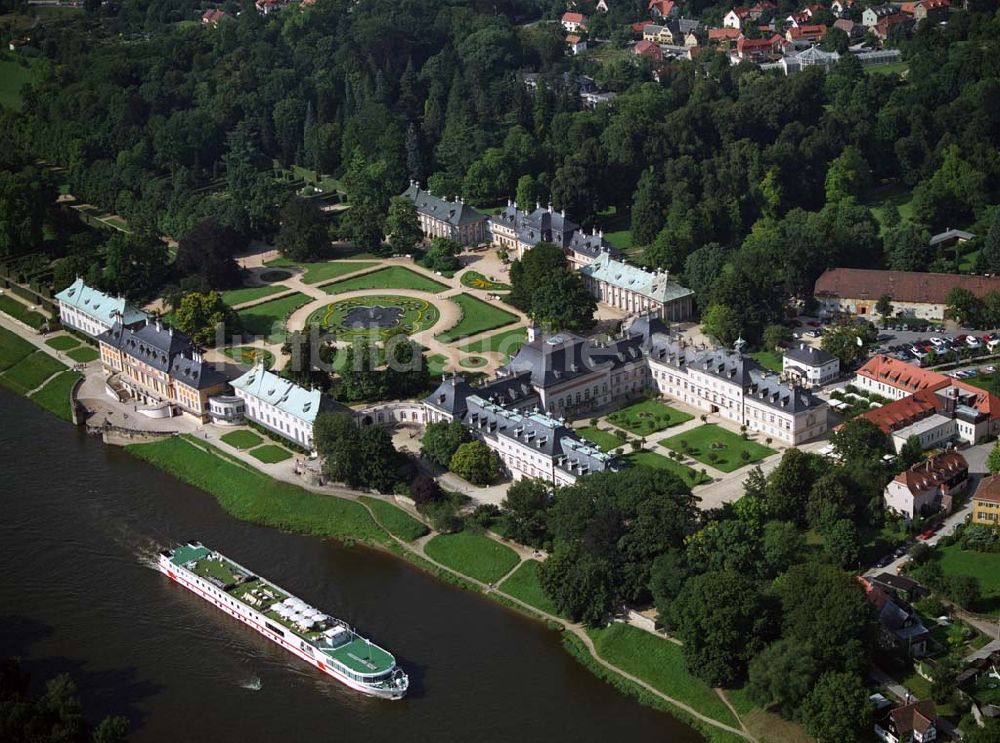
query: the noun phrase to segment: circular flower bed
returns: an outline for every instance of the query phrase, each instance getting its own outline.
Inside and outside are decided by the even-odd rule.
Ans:
[[[438,321],[440,314],[436,306],[425,300],[415,298],[391,295],[375,295],[332,302],[312,313],[308,319],[308,324],[315,325],[336,335],[338,340],[347,340],[361,337],[378,343],[399,332],[410,335],[429,329]]]

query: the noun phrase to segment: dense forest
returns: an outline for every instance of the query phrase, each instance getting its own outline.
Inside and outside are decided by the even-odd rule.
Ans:
[[[956,11],[944,27],[922,23],[903,45],[908,74],[869,74],[848,54],[828,75],[816,68],[786,78],[709,53],[657,69],[619,57],[606,62],[566,56],[559,24],[519,22],[561,12],[556,3],[413,0],[326,0],[266,16],[231,2],[224,5],[235,16],[214,26],[189,22],[200,11],[190,3],[138,0],[93,8],[75,23],[38,27],[32,38],[36,82],[25,90],[23,112],[4,111],[0,123],[6,161],[0,193],[18,194],[22,226],[36,223],[22,189],[37,179],[36,162],[60,166],[72,194],[126,218],[134,232],[182,237],[210,216],[245,238],[273,236],[285,196],[273,166],[301,166],[338,177],[352,206],[339,228],[356,241],[378,240],[391,197],[416,178],[439,192],[489,206],[510,197],[553,203],[590,228],[630,214],[632,236],[645,262],[679,273],[697,293],[702,310],[721,304],[742,319],[744,336],[756,342],[789,297],[806,297],[821,270],[836,265],[950,270],[949,257],[929,254],[926,235],[950,225],[988,234],[1000,188],[997,97],[1000,87],[1000,22],[987,2],[983,11]],[[613,4],[613,12],[596,20],[616,43],[629,21],[644,18],[644,2]],[[591,111],[581,106],[577,72],[618,93],[616,100]],[[871,195],[885,184],[913,195],[905,218],[891,204],[873,214]],[[16,236],[0,235],[0,248],[9,256],[38,238],[39,230],[24,229]],[[1000,271],[1000,247],[981,256],[979,270]],[[524,70],[542,73],[533,90],[519,76]],[[52,189],[35,186],[39,198],[51,198]]]

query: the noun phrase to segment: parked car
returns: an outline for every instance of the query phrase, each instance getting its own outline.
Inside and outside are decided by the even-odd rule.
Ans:
[[[925,531],[918,535],[918,539],[925,541],[929,539],[933,536],[935,532],[933,528]]]
[[[875,564],[875,567],[883,568],[889,565],[893,560],[893,555],[881,557]]]
[[[970,335],[965,338],[966,344],[971,348],[980,348],[982,345],[981,341],[975,336]]]
[[[938,337],[930,338],[930,342],[937,348],[941,348],[946,346],[946,341],[943,339]]]
[[[992,374],[996,372],[997,371],[997,367],[992,365],[985,367],[984,371],[988,374]]]

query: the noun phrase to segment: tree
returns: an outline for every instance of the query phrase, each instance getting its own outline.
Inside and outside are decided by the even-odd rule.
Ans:
[[[230,337],[239,332],[240,322],[239,317],[223,300],[218,292],[213,291],[208,293],[188,293],[183,296],[174,313],[174,322],[179,329],[191,336],[196,344],[215,347],[216,334],[220,331],[223,338]]]
[[[869,350],[877,341],[878,332],[870,322],[855,322],[839,324],[829,327],[823,335],[821,345],[824,350],[840,359],[841,370],[845,370],[862,360],[867,358]]]
[[[975,576],[959,574],[947,577],[946,592],[949,597],[966,610],[973,610],[981,595],[981,590],[979,581]]]
[[[981,728],[976,725],[972,725],[967,728],[963,725],[963,743],[1000,743],[1000,721],[987,718],[983,720],[984,726]]]
[[[496,456],[485,443],[476,440],[461,444],[456,450],[449,462],[449,469],[456,474],[474,485],[483,486],[489,485],[496,480],[500,473],[500,467]]]
[[[856,417],[847,422],[838,430],[832,433],[831,442],[841,458],[846,461],[868,462],[879,459],[889,451],[890,445],[885,433],[873,422],[865,418]]]
[[[388,215],[386,221],[386,230],[389,236],[388,241],[394,252],[402,254],[410,253],[423,239],[423,235],[419,222],[414,202],[404,197],[395,197],[390,201]]]
[[[1000,443],[998,443],[991,450],[987,460],[987,467],[991,474],[995,474],[1000,473]]]
[[[102,281],[104,289],[136,301],[144,300],[152,296],[167,278],[169,254],[166,245],[155,237],[114,233],[105,245],[105,269]]]
[[[314,424],[314,447],[322,460],[324,474],[332,480],[345,483],[348,487],[355,488],[367,487],[382,492],[391,492],[398,478],[399,457],[386,430],[376,425],[360,426],[351,414],[320,412]]]
[[[801,451],[796,448],[789,448],[783,455],[778,465],[770,474],[766,490],[765,503],[769,515],[775,519],[794,522],[802,526],[806,520],[806,505],[812,486],[827,465],[820,456]]]
[[[808,646],[800,646],[785,640],[778,640],[767,647],[749,663],[747,693],[750,700],[765,710],[774,709],[787,718],[792,718],[811,689],[817,677],[817,668]]]
[[[25,168],[18,173],[0,169],[0,259],[32,250],[42,242],[43,226],[49,206],[55,201],[56,195],[51,179],[31,168]]]
[[[868,739],[871,715],[868,692],[856,674],[832,672],[821,676],[811,692],[803,701],[799,714],[806,731],[821,743],[852,743]]]
[[[871,172],[867,162],[859,150],[852,146],[846,146],[840,155],[831,162],[827,173],[825,185],[827,202],[836,202],[845,198],[860,199],[869,188],[871,181]],[[839,32],[845,36],[844,31]]]
[[[805,535],[791,522],[785,521],[769,521],[764,526],[761,541],[761,554],[767,574],[773,577],[785,572],[788,568],[802,559],[806,549]]]
[[[457,256],[462,248],[456,241],[442,237],[436,237],[431,240],[430,249],[417,261],[422,265],[434,271],[443,272],[455,271],[461,266]]]
[[[930,236],[929,232],[913,222],[904,222],[897,227],[888,231],[884,238],[886,263],[889,269],[901,271],[919,271],[926,270],[930,260],[929,240]]]
[[[223,289],[240,285],[241,281],[240,268],[233,257],[246,246],[246,241],[232,228],[221,225],[213,218],[209,218],[199,223],[180,239],[178,244],[175,268],[178,273],[184,276],[199,275],[210,289]]]
[[[564,330],[583,332],[591,327],[597,303],[579,275],[566,269],[555,274],[535,292],[530,313],[534,322],[553,331]]]
[[[531,212],[540,201],[547,196],[543,185],[538,182],[531,174],[524,174],[518,180],[516,190],[516,204],[520,209]]]
[[[711,685],[730,685],[744,673],[750,660],[771,636],[775,616],[753,579],[730,571],[705,573],[689,579],[673,604],[671,613],[678,637],[683,643],[683,651],[687,666],[694,674]]]
[[[989,229],[982,243],[982,247],[977,257],[976,264],[976,272],[996,274],[1000,273],[1000,209],[995,209],[993,215]]]
[[[825,51],[834,52],[841,54],[847,53],[850,43],[850,39],[847,33],[842,29],[835,27],[830,27],[820,44],[820,48]]]
[[[683,283],[695,292],[695,298],[700,308],[704,309],[707,305],[713,285],[722,272],[727,260],[728,253],[725,248],[716,243],[709,243],[695,250],[687,256],[685,260],[683,274]]]
[[[734,308],[721,304],[713,304],[707,308],[703,316],[702,329],[704,333],[717,339],[719,343],[725,346],[732,346],[741,334],[741,317]]]
[[[665,212],[664,205],[667,200],[667,196],[660,180],[652,167],[643,171],[639,179],[633,198],[631,217],[633,241],[638,245],[648,245],[653,241],[664,225],[665,219]]]
[[[906,440],[900,450],[898,456],[898,464],[903,468],[909,468],[921,460],[923,452],[923,447],[918,436],[912,434]],[[1000,466],[1000,460],[997,465]]]
[[[421,442],[421,454],[443,467],[447,467],[460,445],[471,440],[470,436],[464,425],[458,421],[438,421],[427,424]]]
[[[764,329],[763,340],[763,345],[765,350],[772,351],[780,349],[793,341],[791,330],[787,326],[780,324],[770,324]]]
[[[444,498],[444,493],[436,481],[431,477],[423,473],[418,473],[413,480],[410,486],[410,496],[417,506],[419,507],[440,501]]]
[[[332,344],[322,342],[318,326],[309,326],[302,331],[295,331],[288,334],[282,346],[282,353],[289,359],[281,371],[282,376],[303,387],[325,389],[329,388],[331,381],[329,372],[332,368],[336,351]]]
[[[291,260],[304,262],[315,259],[330,242],[322,214],[312,201],[293,196],[286,201],[281,211],[280,226],[276,240],[277,247],[283,256]]]
[[[876,304],[875,309],[882,319],[884,324],[891,316],[893,311],[892,300],[890,294],[882,294]]]
[[[824,553],[832,564],[843,569],[850,569],[859,567],[861,546],[857,528],[851,520],[842,519],[835,522],[823,531],[824,545]]]
[[[506,526],[506,536],[517,542],[534,546],[540,546],[548,534],[546,519],[546,510],[551,498],[551,487],[542,480],[526,478],[519,480],[509,487],[501,505]]]
[[[975,325],[982,310],[982,302],[969,290],[962,287],[953,287],[946,295],[945,299],[947,306],[946,315],[954,319],[959,323]]]

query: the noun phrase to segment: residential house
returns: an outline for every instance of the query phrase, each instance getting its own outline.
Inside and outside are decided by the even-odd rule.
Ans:
[[[108,376],[107,387],[118,399],[131,399],[147,407],[136,411],[150,417],[167,417],[177,414],[187,414],[203,421],[209,417],[209,398],[226,392],[228,387],[225,377],[211,364],[204,361],[200,350],[186,334],[166,326],[158,319],[146,319],[143,324],[131,327],[118,322],[97,336],[103,369]]]
[[[723,17],[723,27],[740,30],[744,21],[750,15],[750,9],[745,6],[737,6],[732,9]]]
[[[877,5],[873,5],[865,9],[862,14],[862,21],[863,25],[869,28],[873,28],[883,19],[891,15],[899,14],[900,10],[899,6],[890,4],[881,4]]]
[[[833,23],[833,27],[844,31],[852,41],[857,39],[863,37],[866,29],[862,24],[846,18],[839,18]]]
[[[786,40],[793,43],[819,43],[825,36],[828,30],[825,25],[804,25],[790,27],[786,33]]]
[[[72,284],[56,294],[55,298],[59,306],[59,318],[62,325],[81,332],[95,338],[118,322],[127,327],[134,327],[145,323],[149,316],[122,297],[112,297],[89,286],[79,276]]]
[[[855,0],[833,0],[830,7],[831,13],[838,18],[844,18],[852,13],[855,7]]]
[[[995,527],[1000,526],[1000,475],[991,475],[981,480],[971,500],[971,514],[970,519],[971,523]]]
[[[669,279],[669,273],[661,270],[649,271],[613,258],[605,251],[595,260],[579,269],[580,274],[591,293],[597,300],[609,306],[631,314],[651,315],[675,322],[684,320],[692,315],[694,292]]]
[[[924,516],[939,510],[950,512],[954,495],[964,491],[968,484],[968,463],[962,455],[953,449],[943,454],[923,460],[897,475],[885,488],[884,499],[886,508],[910,521],[919,516]]]
[[[598,0],[597,4],[595,9],[600,12],[606,13],[610,10],[606,0]]]
[[[663,51],[657,43],[643,39],[637,42],[633,48],[633,55],[645,57],[655,61],[661,61],[663,58]]]
[[[901,3],[900,8],[901,12],[911,17],[917,23],[923,20],[928,20],[933,23],[938,23],[947,20],[950,8],[950,4],[949,0],[919,0],[916,2],[905,2]]]
[[[927,643],[931,635],[922,623],[919,616],[908,603],[896,597],[891,593],[861,577],[860,580],[865,589],[867,599],[874,607],[877,613],[880,627],[879,642],[885,648],[899,653],[907,657],[921,657],[927,654]]]
[[[578,35],[576,34],[568,34],[565,39],[565,41],[573,55],[577,55],[587,50],[587,42]]]
[[[931,592],[919,583],[905,576],[887,572],[882,572],[877,575],[865,577],[870,583],[888,592],[897,598],[909,603],[915,602],[927,597]]]
[[[783,358],[783,373],[795,379],[800,383],[810,387],[816,387],[824,385],[839,377],[840,363],[837,357],[821,349],[802,343],[784,351]]]
[[[427,238],[442,237],[453,240],[461,245],[477,245],[487,241],[487,217],[468,205],[460,198],[451,201],[433,194],[428,190],[421,189],[420,184],[411,179],[409,187],[401,195],[414,203],[421,229]]]
[[[669,28],[665,25],[649,24],[643,28],[643,40],[659,44],[671,44],[673,40],[672,34]]]
[[[888,743],[929,743],[937,740],[936,724],[937,720],[936,709],[933,700],[915,701],[878,714],[875,724],[875,732],[879,739]]]
[[[263,365],[256,365],[231,383],[235,396],[245,401],[245,417],[304,449],[313,450],[313,427],[318,414],[339,407],[318,389],[306,389],[276,374],[266,370]]]
[[[225,18],[230,18],[229,14],[222,10],[217,8],[211,8],[204,11],[201,17],[201,23],[208,25],[216,25]]]
[[[908,33],[914,24],[913,18],[905,14],[898,13],[881,18],[872,30],[877,38],[883,42],[891,41]]]
[[[586,16],[580,13],[566,11],[561,18],[561,23],[565,31],[571,33],[575,33],[587,30],[586,21]]]
[[[714,28],[708,30],[708,40],[710,45],[722,44],[736,41],[741,35],[741,30],[727,27],[725,28]]]
[[[949,228],[942,232],[932,236],[929,241],[929,247],[936,249],[946,249],[953,248],[975,238],[976,234],[966,231]]]
[[[674,17],[678,14],[679,9],[673,0],[650,0],[648,7],[651,17],[659,19],[665,19]]]
[[[736,42],[736,56],[741,61],[749,61],[758,62],[768,60],[780,56],[783,49],[783,39],[778,33],[768,38],[751,39],[741,35]]]
[[[795,27],[809,24],[814,15],[819,11],[824,9],[822,5],[814,4],[788,16],[785,20],[786,27]]]
[[[833,268],[825,271],[816,282],[813,293],[820,305],[820,311],[825,314],[846,313],[864,316],[876,315],[875,306],[882,295],[889,295],[896,313],[929,320],[943,320],[947,304],[946,297],[953,288],[964,288],[981,298],[991,291],[1000,291],[1000,277],[846,268]]]

